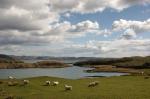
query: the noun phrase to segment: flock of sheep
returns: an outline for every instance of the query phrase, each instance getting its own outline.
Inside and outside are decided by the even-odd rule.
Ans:
[[[11,81],[8,82],[8,86],[14,86],[18,85],[18,82],[14,80],[15,78],[11,76],[8,76],[8,79]],[[29,84],[29,80],[23,80],[22,85],[26,85]]]
[[[8,86],[14,86],[18,84],[19,83],[12,80],[15,79],[14,77],[10,76],[8,76],[8,79],[11,81],[8,82]],[[88,85],[88,87],[94,87],[98,85],[99,83],[99,81],[92,81],[94,82],[90,82]],[[68,90],[72,90],[73,87],[69,85],[65,84],[64,87],[66,91]],[[23,79],[22,84],[25,85],[29,84],[29,80],[24,80]],[[51,85],[51,81],[47,80],[49,81],[45,81],[45,85],[47,86]],[[52,84],[54,86],[56,86],[60,83],[57,81],[53,81]]]
[[[72,90],[72,86],[66,85],[65,86],[65,90]],[[58,81],[53,81],[53,86],[56,86],[60,83]],[[51,81],[47,81],[46,80],[45,85],[47,85],[47,86],[51,84]]]

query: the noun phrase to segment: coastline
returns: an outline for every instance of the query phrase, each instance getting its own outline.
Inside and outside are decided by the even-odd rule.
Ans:
[[[109,65],[97,65],[93,66],[94,65],[90,66],[87,67],[93,68],[85,71],[86,72],[91,73],[104,72],[110,72],[123,73],[128,73],[130,75],[145,75],[141,73],[144,71],[139,69],[125,68],[120,68],[115,66]]]

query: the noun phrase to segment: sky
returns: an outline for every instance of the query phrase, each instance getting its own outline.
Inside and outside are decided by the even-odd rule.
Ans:
[[[1,54],[33,56],[41,56],[72,57],[118,57],[141,56],[146,56],[150,55],[150,0],[0,0],[0,52]]]

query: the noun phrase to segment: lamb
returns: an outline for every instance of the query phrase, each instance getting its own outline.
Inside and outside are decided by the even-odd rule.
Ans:
[[[98,85],[99,83],[99,81],[95,81],[90,83],[89,83],[88,87],[94,87]]]
[[[68,90],[72,90],[72,86],[65,85],[65,90],[67,91]]]
[[[8,79],[13,80],[14,78],[15,77],[9,76],[8,75]]]
[[[47,86],[50,85],[51,82],[50,81],[46,81],[46,84]]]
[[[59,84],[59,82],[57,81],[53,81],[53,85],[55,86]]]
[[[29,84],[29,80],[23,80],[23,84],[25,85]]]

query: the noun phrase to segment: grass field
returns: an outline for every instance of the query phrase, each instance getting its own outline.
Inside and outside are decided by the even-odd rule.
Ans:
[[[14,99],[150,99],[150,78],[145,80],[143,76],[121,76],[119,77],[111,77],[93,78],[89,78],[74,80],[64,79],[60,78],[46,77],[41,77],[29,78],[30,82],[28,85],[24,86],[16,85],[18,86],[8,86],[7,82],[9,81],[7,80],[1,80],[0,89],[0,99],[4,99],[9,96],[14,96]],[[57,86],[44,86],[46,80],[54,81],[58,81],[61,83]],[[88,84],[93,81],[98,81],[100,82],[98,86],[91,88],[88,87]],[[67,84],[73,86],[73,90],[71,91],[65,91],[64,88],[64,84]],[[17,82],[20,82],[22,80],[17,80]]]

